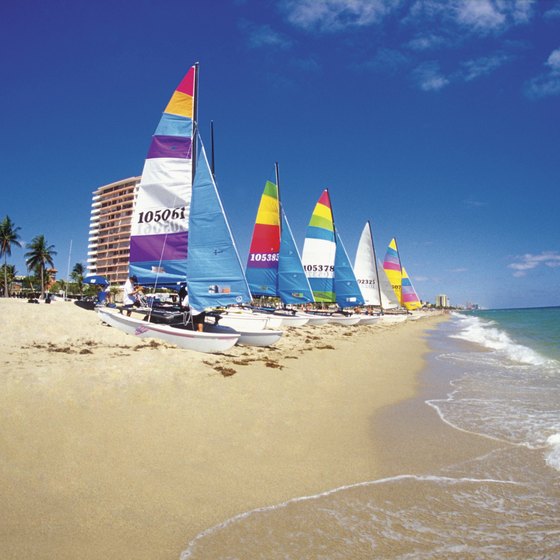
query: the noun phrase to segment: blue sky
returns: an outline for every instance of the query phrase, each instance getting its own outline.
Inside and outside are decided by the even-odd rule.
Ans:
[[[421,298],[433,302],[437,294],[446,293],[454,303],[476,302],[486,307],[560,306],[560,2],[520,0],[236,0],[32,1],[5,4],[0,23],[0,97],[2,196],[0,216],[10,215],[25,242],[42,233],[56,248],[59,277],[66,277],[68,263],[86,262],[91,194],[98,186],[140,174],[151,137],[169,97],[189,67],[200,61],[200,126],[208,147],[210,120],[215,124],[217,182],[242,258],[246,258],[256,212],[266,179],[274,180],[274,162],[279,161],[283,203],[300,250],[312,210],[324,187],[330,190],[336,224],[352,260],[364,222],[371,219],[378,254],[382,256],[391,238],[396,235],[403,261]],[[11,259],[19,273],[25,273],[24,249],[14,248]]]

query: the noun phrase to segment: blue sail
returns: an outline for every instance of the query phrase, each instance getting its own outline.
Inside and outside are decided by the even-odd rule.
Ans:
[[[278,294],[281,300],[285,304],[298,304],[314,302],[313,294],[306,275],[286,216],[283,210],[281,210],[281,217],[282,223],[278,269]]]
[[[364,304],[364,300],[349,259],[341,239],[336,230],[336,249],[334,271],[334,281],[336,298],[336,302],[340,308],[353,307]]]
[[[195,310],[200,311],[204,309],[251,302],[251,296],[238,253],[219,196],[218,191],[209,167],[204,147],[200,140],[199,145],[199,153],[192,190],[192,196],[189,220],[189,231],[187,265],[187,283],[189,294],[189,305]]]

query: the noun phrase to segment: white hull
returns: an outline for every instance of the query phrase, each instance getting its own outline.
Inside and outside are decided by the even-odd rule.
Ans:
[[[230,327],[215,325],[206,325],[207,332],[224,333],[235,333],[240,335],[237,344],[247,346],[267,347],[276,343],[283,336],[283,331],[279,330],[273,330],[265,329],[253,331],[238,331]]]
[[[387,324],[398,323],[406,321],[408,317],[408,315],[404,314],[386,314],[381,317],[382,322]]]
[[[268,317],[251,314],[235,313],[226,313],[220,314],[219,325],[230,327],[238,331],[255,331],[262,330],[268,327]]]
[[[267,328],[277,329],[281,327],[299,327],[308,323],[308,319],[304,316],[278,312],[279,313],[270,313],[255,311],[252,315],[259,317],[265,317],[268,321]]]
[[[361,319],[359,315],[354,315],[346,316],[342,315],[338,316],[334,315],[329,318],[329,322],[332,324],[339,324],[348,326],[355,325],[359,324]]]
[[[304,316],[298,315],[287,315],[282,317],[282,327],[299,327],[305,325],[309,322],[309,318]]]
[[[326,315],[318,315],[302,313],[300,316],[305,316],[308,320],[308,324],[314,326],[322,325],[326,324],[330,322],[330,316]]]
[[[98,310],[97,312],[102,321],[126,333],[142,338],[155,338],[188,350],[206,353],[219,353],[229,350],[236,344],[240,337],[239,333],[232,332],[228,333],[196,332],[178,328],[163,324],[151,323],[122,314]]]
[[[381,315],[361,315],[359,324],[362,325],[369,325],[379,323],[381,319]]]

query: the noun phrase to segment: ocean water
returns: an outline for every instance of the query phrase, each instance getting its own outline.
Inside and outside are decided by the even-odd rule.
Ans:
[[[430,407],[450,429],[480,436],[496,444],[487,447],[491,450],[456,463],[443,465],[433,472],[398,473],[393,476],[329,490],[319,495],[296,497],[285,503],[243,513],[203,532],[189,543],[180,559],[284,559],[493,559],[560,559],[560,308],[540,308],[456,313],[429,335],[432,352],[424,375],[431,389],[421,406]]]

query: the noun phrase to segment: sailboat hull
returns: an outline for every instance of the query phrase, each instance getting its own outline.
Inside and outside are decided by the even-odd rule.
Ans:
[[[207,332],[218,333],[235,333],[239,335],[238,345],[264,347],[271,346],[278,342],[283,335],[283,331],[266,329],[250,331],[251,330],[242,330],[238,331],[230,327],[218,325],[208,325],[205,327]]]
[[[248,313],[238,313],[235,312],[231,313],[224,313],[220,315],[219,321],[219,325],[230,327],[237,331],[256,331],[266,329],[269,325],[267,316],[260,316]]]
[[[381,315],[362,315],[360,318],[359,324],[362,325],[369,325],[379,323],[381,319]]]
[[[142,338],[153,338],[164,341],[184,349],[205,353],[220,353],[231,349],[239,340],[240,334],[235,332],[223,333],[203,332],[191,331],[163,324],[151,323],[121,314],[99,310],[98,315],[103,322],[128,334]]]
[[[361,319],[359,315],[352,315],[346,316],[342,315],[338,316],[334,315],[330,317],[329,322],[333,324],[339,324],[347,326],[350,326],[359,324]]]

